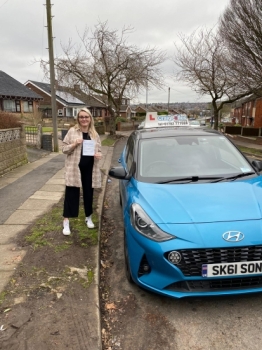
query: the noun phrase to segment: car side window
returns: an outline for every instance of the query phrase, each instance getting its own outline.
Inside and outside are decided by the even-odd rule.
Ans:
[[[127,168],[128,172],[129,172],[133,163],[133,159],[134,145],[134,141],[132,137],[130,137],[127,143],[126,161]]]

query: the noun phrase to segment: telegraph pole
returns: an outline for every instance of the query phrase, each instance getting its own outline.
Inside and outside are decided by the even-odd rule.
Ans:
[[[168,89],[168,98],[167,111],[169,115],[169,109],[170,95],[170,86]]]
[[[51,93],[52,109],[52,114],[53,130],[54,148],[54,152],[58,152],[59,151],[58,142],[57,121],[56,97],[55,85],[55,81],[54,60],[53,45],[52,24],[51,7],[50,0],[46,0],[47,23],[48,35],[48,45],[49,55],[50,77]]]

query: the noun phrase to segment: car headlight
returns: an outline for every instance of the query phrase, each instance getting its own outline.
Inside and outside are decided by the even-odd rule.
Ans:
[[[159,242],[167,241],[168,240],[175,239],[176,237],[167,233],[163,231],[157,226],[137,203],[133,203],[131,206],[130,211],[131,223],[134,228],[141,234],[146,237],[152,240]]]

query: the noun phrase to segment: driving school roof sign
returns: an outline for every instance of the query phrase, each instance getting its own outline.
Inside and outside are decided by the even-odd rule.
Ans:
[[[183,114],[169,115],[157,115],[157,112],[147,112],[145,122],[144,128],[164,127],[177,126],[188,126],[189,124],[187,116]]]

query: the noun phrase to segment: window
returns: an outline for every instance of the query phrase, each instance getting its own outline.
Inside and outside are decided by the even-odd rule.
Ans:
[[[32,113],[33,111],[33,101],[23,101],[23,111],[26,113]]]
[[[66,108],[66,116],[68,117],[72,117],[73,115],[73,113],[72,108]]]
[[[78,111],[80,109],[76,108],[73,108],[73,116],[76,117],[77,117]]]
[[[225,177],[252,171],[252,169],[247,161],[237,149],[230,143],[226,137],[218,135],[213,136],[182,136],[140,140],[139,157],[139,167],[138,169],[140,180],[147,179],[153,182],[157,179],[161,180],[171,178],[197,176],[201,177],[212,176]]]
[[[130,172],[132,164],[133,164],[133,159],[134,145],[134,141],[132,137],[130,137],[127,143],[126,156],[126,161],[128,172]]]
[[[21,110],[20,105],[20,101],[18,100],[3,100],[3,107],[4,111],[11,112],[20,112]]]
[[[96,117],[101,117],[101,110],[97,108],[96,108],[93,113],[93,116]]]

